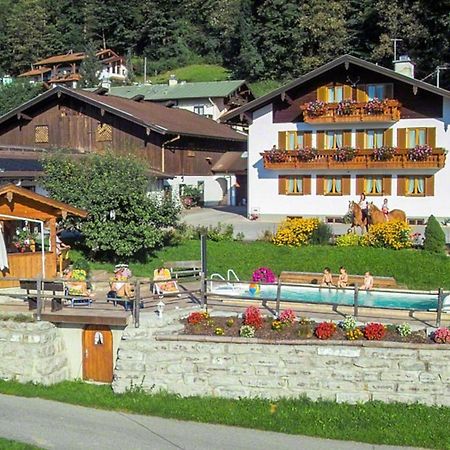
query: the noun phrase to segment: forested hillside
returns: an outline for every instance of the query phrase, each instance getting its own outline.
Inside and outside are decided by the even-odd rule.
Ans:
[[[222,65],[233,72],[233,76],[255,80],[275,79],[280,80],[291,79],[343,53],[349,53],[390,67],[393,55],[391,38],[403,39],[399,44],[399,54],[407,52],[417,64],[417,76],[422,79],[438,66],[450,61],[450,0],[192,0],[0,0],[0,70],[14,75],[27,68],[36,59],[60,52],[84,50],[88,42],[93,41],[97,47],[105,45],[124,55],[148,56],[148,73],[154,73],[198,62]],[[450,73],[446,73],[444,83],[449,88]],[[136,71],[142,70],[137,63]]]

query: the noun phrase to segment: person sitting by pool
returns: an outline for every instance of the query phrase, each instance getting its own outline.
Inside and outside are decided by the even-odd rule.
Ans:
[[[342,288],[347,287],[348,281],[348,275],[346,271],[345,267],[341,266],[339,270],[339,276],[337,286],[338,288]]]
[[[334,286],[333,281],[333,279],[331,271],[329,267],[325,267],[323,273],[322,281],[321,282],[321,286],[325,286],[332,287]]]
[[[373,287],[374,280],[373,277],[369,271],[366,271],[364,277],[364,282],[363,289],[366,290],[371,290]]]

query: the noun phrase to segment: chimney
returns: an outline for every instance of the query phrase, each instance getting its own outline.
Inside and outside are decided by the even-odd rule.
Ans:
[[[105,78],[101,80],[101,87],[107,90],[108,94],[110,92],[111,86],[111,82],[109,78]]]
[[[174,86],[178,84],[178,82],[175,75],[173,74],[171,74],[168,83],[169,86]]]
[[[398,60],[394,61],[394,68],[395,72],[396,72],[411,78],[414,78],[414,64],[411,60],[408,55],[401,55]]]

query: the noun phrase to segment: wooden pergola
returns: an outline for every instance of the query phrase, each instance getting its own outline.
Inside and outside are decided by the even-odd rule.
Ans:
[[[39,229],[40,241],[35,243],[41,246],[40,250],[22,252],[15,250],[9,241],[10,236],[5,232],[5,240],[7,244],[8,270],[0,272],[0,287],[16,286],[19,282],[12,280],[8,282],[8,278],[34,278],[38,277],[53,278],[57,276],[57,260],[56,223],[58,218],[65,218],[69,215],[85,218],[88,213],[84,210],[69,205],[12,184],[0,187],[0,220],[5,224],[13,224],[15,220],[21,223],[28,222],[34,224],[35,228]],[[44,242],[44,228],[49,231],[49,240],[47,246]],[[11,228],[8,233],[16,231]]]

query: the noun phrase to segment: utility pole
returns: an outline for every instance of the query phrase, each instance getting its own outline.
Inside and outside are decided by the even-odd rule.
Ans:
[[[394,62],[397,61],[397,42],[400,42],[404,39],[394,38],[389,39],[393,42],[394,61]]]
[[[148,57],[144,56],[144,69],[143,80],[144,84],[146,84],[147,76],[147,58]]]

